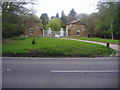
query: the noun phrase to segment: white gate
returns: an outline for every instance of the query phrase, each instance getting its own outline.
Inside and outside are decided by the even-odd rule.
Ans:
[[[60,37],[66,37],[67,34],[63,29],[62,27],[60,31],[52,31],[52,29],[50,28],[47,30],[43,30],[43,36],[50,37],[55,37],[56,35]]]

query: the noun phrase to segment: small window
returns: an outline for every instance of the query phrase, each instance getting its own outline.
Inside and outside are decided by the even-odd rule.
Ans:
[[[80,30],[77,30],[76,36],[80,36]]]
[[[34,30],[35,29],[31,28],[30,27],[29,32],[32,36],[34,32]]]

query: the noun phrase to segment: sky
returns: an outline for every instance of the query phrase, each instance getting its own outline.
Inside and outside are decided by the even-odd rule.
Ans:
[[[61,15],[62,10],[64,10],[64,12],[67,16],[73,7],[74,9],[77,13],[81,13],[92,14],[90,13],[95,12],[97,11],[96,7],[98,0],[37,0],[37,5],[33,5],[35,6],[31,8],[34,8],[36,11],[36,15],[39,17],[42,15],[40,14],[47,13],[49,17],[54,16],[56,16],[57,12],[58,13],[60,17]]]

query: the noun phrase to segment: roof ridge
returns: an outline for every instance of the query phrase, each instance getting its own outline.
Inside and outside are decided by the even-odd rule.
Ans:
[[[73,24],[77,22],[80,22],[81,24],[85,24],[82,22],[78,19],[78,20],[73,21],[66,24]]]

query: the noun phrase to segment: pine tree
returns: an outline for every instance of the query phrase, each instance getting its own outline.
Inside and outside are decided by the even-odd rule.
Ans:
[[[59,14],[57,12],[56,17],[57,18],[59,18]]]

